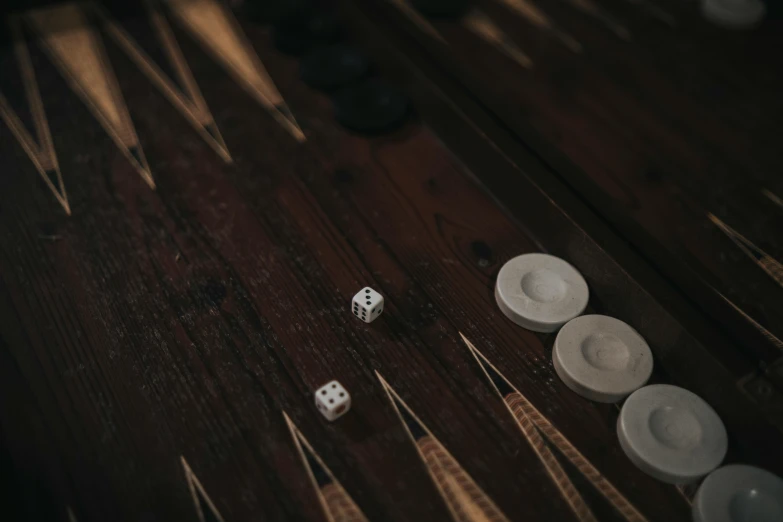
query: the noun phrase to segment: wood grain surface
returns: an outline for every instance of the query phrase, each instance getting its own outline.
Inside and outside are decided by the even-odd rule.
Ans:
[[[656,355],[656,382],[674,382],[702,394],[723,417],[731,436],[729,461],[749,462],[782,473],[781,433],[761,408],[733,384],[754,368],[664,280],[564,186],[540,187],[513,161],[520,145],[503,133],[481,134],[489,115],[465,100],[457,105],[397,44],[354,11],[345,16],[346,28],[375,61],[377,70],[410,93],[418,113],[396,133],[369,139],[348,133],[336,126],[329,99],[299,81],[297,61],[273,50],[268,29],[244,20],[242,29],[305,135],[302,142],[184,26],[162,10],[231,157],[229,163],[114,41],[91,11],[87,17],[101,40],[155,184],[154,191],[31,34],[28,47],[70,205],[68,216],[9,127],[0,124],[0,470],[5,519],[81,521],[407,520],[583,520],[563,497],[562,482],[568,480],[598,520],[629,520],[609,502],[575,450],[648,521],[686,519],[691,507],[681,491],[642,474],[625,458],[615,438],[616,406],[592,404],[569,391],[553,373],[550,354],[554,336],[531,333],[503,318],[493,300],[494,277],[505,260],[525,252],[548,251],[565,258],[584,273],[592,290],[590,310],[623,317],[647,337]],[[312,391],[336,377],[353,395],[352,411],[334,423],[325,422],[313,405]],[[33,128],[12,47],[3,47],[0,89],[29,130]],[[350,314],[350,298],[363,286],[372,286],[386,297],[384,315],[367,326]],[[171,78],[177,76],[158,48],[149,19],[134,14],[119,21]],[[521,427],[526,414],[566,475],[558,482]],[[489,192],[501,179],[513,180],[523,212],[506,210]],[[515,396],[500,397],[481,361],[489,361],[515,389]]]
[[[700,17],[698,2],[636,1],[489,0],[473,2],[473,10],[458,20],[429,20],[402,8],[406,0],[376,0],[355,5],[380,24],[396,30],[396,41],[417,42],[416,53],[428,56],[430,68],[446,71],[452,81],[463,86],[508,127],[558,177],[670,279],[757,363],[779,390],[783,390],[780,367],[783,332],[783,284],[781,278],[783,214],[780,171],[783,160],[773,137],[780,134],[782,70],[779,54],[771,50],[780,46],[780,19],[772,17],[755,30],[734,32],[712,26]],[[514,57],[523,52],[530,63],[522,67]],[[482,20],[483,33],[475,31],[475,19]]]

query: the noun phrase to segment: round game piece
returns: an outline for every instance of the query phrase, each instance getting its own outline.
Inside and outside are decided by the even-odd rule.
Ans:
[[[688,390],[670,385],[658,384],[644,387],[631,394],[623,405],[618,419],[617,430],[620,446],[628,457],[639,469],[664,482],[675,484],[686,484],[694,481],[713,470],[722,462],[727,450],[727,433],[721,420],[713,409],[702,399]]]
[[[391,131],[400,126],[408,115],[409,103],[408,98],[394,87],[381,80],[371,79],[356,85],[345,88],[336,93],[333,100],[336,117],[339,123],[349,129],[363,133],[372,134]]]
[[[702,12],[707,19],[716,24],[726,27],[738,29],[750,27],[755,25],[763,19],[766,13],[766,5],[760,0],[702,0]]]
[[[617,319],[602,315],[586,315],[574,319],[565,324],[559,332],[555,341],[552,355],[555,370],[559,377],[571,390],[588,399],[604,403],[616,403],[645,384],[652,373],[653,363],[651,350],[640,334],[626,323]]]
[[[470,4],[470,0],[412,0],[411,2],[414,8],[415,8],[427,17],[436,18],[455,18],[460,16],[466,11]]]
[[[529,330],[540,332],[553,332],[582,313],[587,305],[589,297],[589,292],[587,284],[581,275],[573,266],[561,259],[547,254],[533,253],[518,256],[508,261],[501,269],[498,275],[495,290],[496,301],[503,314],[517,324]]]
[[[783,521],[783,480],[770,472],[752,466],[742,465],[727,465],[713,472],[703,481],[693,501],[692,512],[694,522],[776,522]]]
[[[352,47],[345,45],[336,45],[314,50],[300,61],[300,78],[311,87],[328,91],[354,83],[361,79],[369,71],[369,63],[364,54]]]

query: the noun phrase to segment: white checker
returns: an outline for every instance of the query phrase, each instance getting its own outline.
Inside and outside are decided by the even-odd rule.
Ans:
[[[705,18],[718,25],[730,28],[739,29],[750,27],[759,23],[764,17],[766,13],[766,5],[760,0],[702,0],[702,12]]]
[[[580,315],[588,304],[589,292],[587,284],[581,275],[573,266],[561,259],[547,254],[532,253],[518,256],[506,262],[499,272],[495,289],[496,301],[502,313],[517,324],[529,330],[540,332],[553,332],[570,320]]]
[[[571,390],[588,399],[604,403],[616,403],[645,384],[652,373],[653,361],[651,350],[640,334],[626,323],[615,318],[602,315],[585,315],[572,320],[565,324],[557,335],[552,354],[554,367],[559,377]]]
[[[744,465],[727,465],[713,472],[703,481],[693,501],[692,512],[694,522],[783,522],[783,479],[769,472],[756,467]]]
[[[727,451],[728,440],[725,427],[715,411],[701,398],[689,391],[672,385],[657,384],[643,387],[630,395],[623,405],[617,423],[617,432],[621,448],[632,462],[644,472],[664,482],[675,484],[685,484],[690,483],[705,475],[720,465]]]
[[[351,403],[351,397],[347,390],[336,380],[332,380],[320,388],[315,393],[315,405],[328,421],[333,421],[346,413],[350,409]]]

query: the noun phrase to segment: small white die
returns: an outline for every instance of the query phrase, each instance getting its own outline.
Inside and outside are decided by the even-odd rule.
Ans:
[[[333,421],[343,415],[350,409],[351,401],[350,395],[340,383],[336,380],[332,380],[320,388],[315,392],[315,402],[318,409],[329,421]]]
[[[383,310],[384,302],[384,298],[378,292],[368,287],[361,289],[353,298],[352,311],[354,315],[366,323],[369,323],[378,318]]]

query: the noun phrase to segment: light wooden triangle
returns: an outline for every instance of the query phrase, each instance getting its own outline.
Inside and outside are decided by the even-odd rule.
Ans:
[[[176,17],[252,96],[262,105],[299,141],[305,141],[305,136],[262,63],[242,32],[238,24],[224,6],[216,0],[168,0],[168,5]]]
[[[762,189],[762,194],[771,201],[775,204],[782,209],[783,209],[783,199],[782,199],[768,189]]]
[[[542,434],[596,489],[616,510],[628,522],[648,522],[646,518],[575,448],[551,423],[460,331],[461,337],[495,391],[501,399],[522,433],[531,446],[574,513],[580,521],[595,521],[596,518],[551,451],[542,438]],[[505,397],[500,392],[490,374],[490,369],[514,392]]]
[[[283,412],[286,422],[309,477],[318,497],[325,515],[330,522],[368,522],[366,517],[325,464],[287,414]],[[329,477],[331,481],[327,488],[320,488],[305,453],[305,452],[318,462],[318,464]]]
[[[741,315],[778,349],[783,350],[783,340],[780,339],[750,316],[738,306],[724,295],[718,292],[717,294],[730,306]]]
[[[206,520],[202,505],[206,504],[212,516],[219,522],[225,522],[222,516],[219,512],[209,496],[183,456],[181,456],[181,461],[191,495],[198,517],[198,522],[206,522]]]
[[[26,19],[37,32],[45,50],[71,87],[82,99],[116,144],[150,187],[156,187],[111,66],[108,61],[99,36],[90,25],[80,6],[72,3],[30,11],[26,15]]]
[[[32,137],[4,95],[0,92],[0,116],[14,135],[32,162],[41,177],[67,215],[72,214],[48,123],[31,59],[21,27],[21,20],[17,17],[12,17],[9,21],[11,33],[14,41],[15,54],[18,64],[30,112],[35,128],[36,139]]]
[[[533,61],[487,14],[480,10],[474,8],[464,17],[462,22],[463,26],[481,38],[524,68],[531,68],[533,65]]]
[[[454,520],[460,522],[509,522],[506,517],[489,497],[478,485],[399,396],[377,370],[377,376],[401,422],[447,506]],[[428,435],[415,440],[400,411],[400,407],[404,408],[407,414],[416,421]]]
[[[758,266],[783,288],[783,265],[773,257],[762,250],[741,234],[729,226],[713,214],[708,213],[708,217],[712,223],[716,226],[741,250]]]
[[[184,92],[163,71],[144,51],[128,32],[123,29],[121,25],[96,4],[92,4],[94,10],[101,18],[107,33],[124,51],[143,73],[163,94],[210,146],[229,164],[233,161],[206,102],[185,59],[165,16],[152,3],[147,2],[150,21],[158,36],[158,40],[164,51]]]
[[[581,44],[572,37],[561,30],[556,25],[542,10],[529,0],[499,0],[510,9],[523,17],[537,27],[551,31],[564,45],[574,52],[581,53],[583,48]]]
[[[417,26],[424,31],[444,44],[446,44],[446,41],[433,25],[412,6],[408,0],[388,0],[402,13]]]

